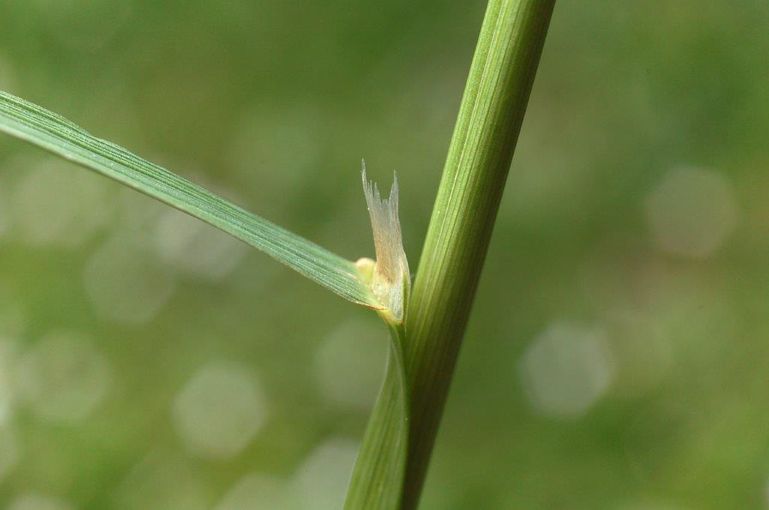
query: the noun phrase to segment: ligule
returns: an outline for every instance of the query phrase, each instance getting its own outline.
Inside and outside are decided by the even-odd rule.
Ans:
[[[361,174],[365,197],[371,221],[376,257],[376,261],[368,258],[359,259],[356,264],[362,279],[385,309],[378,311],[387,322],[398,324],[403,322],[410,282],[410,275],[407,258],[403,246],[398,210],[399,191],[397,177],[395,175],[388,199],[383,199],[377,185],[367,179],[365,163],[363,161]]]

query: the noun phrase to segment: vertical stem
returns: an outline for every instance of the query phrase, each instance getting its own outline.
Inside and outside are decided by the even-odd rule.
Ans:
[[[501,197],[528,100],[555,0],[490,0],[487,9],[469,75],[417,273],[407,314],[404,358],[410,397],[410,432],[404,491],[403,508],[416,508],[458,353],[484,260]]]
[[[490,0],[487,9],[472,64],[406,316],[405,325],[394,328],[388,373],[371,417],[353,473],[345,510],[411,510],[417,506],[446,397],[480,274],[555,0]]]
[[[402,348],[404,331],[401,325],[390,325],[391,340],[386,375],[368,424],[361,446],[349,486],[344,508],[348,510],[392,510],[400,507],[407,454],[408,426],[408,406]]]

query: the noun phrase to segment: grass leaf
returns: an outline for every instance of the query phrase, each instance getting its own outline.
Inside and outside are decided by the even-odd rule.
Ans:
[[[371,308],[382,308],[360,279],[354,263],[334,254],[323,248],[235,205],[197,185],[110,142],[94,137],[68,120],[39,106],[4,92],[0,91],[0,131],[40,147],[54,154],[100,173],[204,221],[245,242],[348,300]]]

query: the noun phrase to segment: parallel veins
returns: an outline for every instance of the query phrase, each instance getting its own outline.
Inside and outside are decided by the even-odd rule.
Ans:
[[[261,217],[251,213],[195,184],[112,143],[95,137],[66,119],[41,107],[0,90],[0,131],[37,146],[67,160],[74,162],[176,208],[217,228],[261,251],[283,264],[350,301],[370,308],[379,309],[381,305],[362,281],[354,263],[335,254]]]

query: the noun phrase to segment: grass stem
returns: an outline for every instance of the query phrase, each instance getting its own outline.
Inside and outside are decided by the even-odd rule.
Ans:
[[[407,312],[403,340],[403,360],[408,393],[408,426],[407,451],[401,498],[397,506],[376,506],[370,508],[397,508],[409,510],[417,506],[450,383],[489,243],[493,227],[553,9],[555,0],[489,0],[442,177]],[[394,415],[398,408],[390,400],[398,394],[391,385],[399,383],[397,377],[387,377],[371,420],[354,476],[358,491],[369,482],[372,492],[378,480],[360,480],[361,467],[374,460],[366,458],[365,452],[383,452],[401,445],[392,432],[402,425],[403,417]]]

